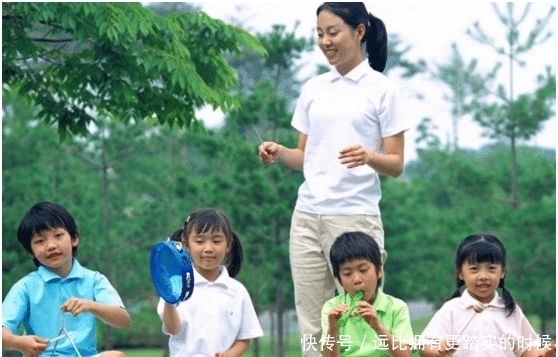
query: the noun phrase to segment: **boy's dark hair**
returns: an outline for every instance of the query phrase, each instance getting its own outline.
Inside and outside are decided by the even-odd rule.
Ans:
[[[381,251],[378,244],[372,236],[363,232],[357,231],[352,232],[345,232],[337,237],[331,247],[329,254],[334,276],[340,281],[340,265],[346,262],[356,259],[366,259],[373,263],[377,270],[382,267]],[[381,286],[381,279],[378,279],[378,286]]]
[[[241,268],[243,259],[243,250],[238,235],[232,229],[230,222],[224,213],[212,208],[204,208],[196,211],[190,214],[185,221],[183,227],[175,231],[171,235],[171,240],[176,240],[187,239],[191,232],[200,233],[204,233],[210,230],[219,230],[223,232],[230,244],[230,249],[225,258],[225,264],[230,277],[234,277],[238,274]]]
[[[45,201],[34,204],[24,215],[19,225],[17,232],[17,238],[20,243],[28,253],[33,254],[31,247],[31,240],[34,235],[46,230],[58,228],[62,228],[66,230],[72,238],[78,237],[79,234],[76,223],[72,215],[62,206],[52,202]],[[77,256],[77,245],[72,250],[73,256]],[[39,266],[40,262],[33,257],[34,265]]]
[[[461,294],[460,288],[465,285],[465,282],[459,278],[459,272],[463,264],[467,262],[471,264],[484,263],[501,264],[504,269],[506,269],[506,249],[502,242],[495,236],[488,234],[474,234],[466,237],[458,246],[455,259],[456,281],[456,289],[451,298],[459,297]],[[515,310],[515,302],[511,294],[505,287],[504,278],[501,278],[498,287],[502,289],[502,296],[507,314],[510,316]]]

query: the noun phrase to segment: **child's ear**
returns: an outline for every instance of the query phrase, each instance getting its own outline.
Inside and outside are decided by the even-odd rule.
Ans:
[[[381,266],[377,268],[377,279],[381,279],[383,276],[383,266]]]
[[[32,260],[33,260],[34,262],[35,258],[34,254],[26,251],[27,256]]]
[[[72,238],[72,247],[76,247],[79,243],[80,239],[79,235],[77,235]]]

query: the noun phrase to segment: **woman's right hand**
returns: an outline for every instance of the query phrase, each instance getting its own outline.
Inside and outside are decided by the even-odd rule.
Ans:
[[[260,160],[263,164],[268,165],[273,164],[276,159],[278,155],[281,145],[270,141],[266,141],[261,144],[258,148],[258,155]]]

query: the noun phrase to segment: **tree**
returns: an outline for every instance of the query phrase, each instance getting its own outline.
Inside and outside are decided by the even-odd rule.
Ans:
[[[477,21],[472,28],[467,29],[467,34],[480,43],[490,46],[499,55],[504,56],[508,59],[509,71],[508,92],[503,85],[499,86],[495,94],[498,102],[486,104],[479,101],[478,108],[475,113],[475,120],[487,130],[487,135],[493,138],[503,138],[509,140],[511,151],[511,203],[514,210],[519,204],[517,181],[517,140],[530,138],[540,130],[541,123],[552,116],[552,110],[537,110],[532,113],[521,110],[518,108],[549,108],[555,100],[555,89],[553,94],[547,90],[538,90],[539,95],[532,96],[527,94],[523,95],[516,99],[514,95],[514,65],[523,66],[525,63],[519,59],[520,55],[525,54],[537,45],[549,39],[553,35],[547,28],[556,8],[552,6],[545,17],[537,20],[536,24],[529,32],[524,40],[520,41],[520,25],[526,20],[532,4],[528,2],[517,19],[514,13],[515,4],[510,2],[506,4],[505,15],[495,2],[491,4],[499,20],[505,27],[505,46],[500,46],[483,30]],[[547,73],[548,80],[540,87],[544,89],[549,81],[555,87],[555,74]]]
[[[195,111],[207,103],[226,112],[238,105],[229,90],[238,84],[234,72],[223,55],[247,49],[262,55],[266,52],[256,38],[239,28],[211,18],[202,12],[174,12],[163,17],[137,3],[3,3],[2,70],[4,95],[10,90],[38,107],[37,117],[48,124],[56,124],[62,139],[68,134],[88,135],[98,115],[127,123],[147,121],[188,127],[197,123]]]
[[[459,148],[458,139],[458,125],[461,118],[472,110],[472,104],[475,99],[484,96],[488,94],[488,88],[493,81],[501,64],[496,64],[494,68],[484,76],[476,73],[478,61],[474,59],[466,63],[461,54],[456,43],[452,43],[452,52],[450,60],[445,64],[436,64],[432,74],[435,79],[439,80],[450,88],[450,95],[445,94],[443,98],[452,105],[451,113],[452,119],[452,143],[454,151]]]
[[[509,172],[510,163],[508,159],[509,150],[504,143],[484,147],[477,151],[468,150],[448,151],[434,145],[420,151],[418,160],[407,164],[405,171],[406,179],[383,178],[381,191],[391,199],[382,201],[382,209],[391,212],[390,217],[384,221],[388,258],[385,266],[387,278],[385,291],[404,299],[425,298],[439,306],[455,289],[453,262],[456,248],[461,239],[470,234],[478,232],[492,233],[502,239],[508,250],[508,272],[506,284],[521,307],[529,315],[537,315],[542,322],[541,327],[534,325],[538,332],[549,333],[548,322],[555,315],[556,301],[555,253],[556,249],[555,231],[556,217],[555,196],[556,169],[555,150],[518,146],[518,163],[521,193],[525,201],[516,211],[509,207],[508,193],[510,177],[504,173]]]
[[[407,53],[412,49],[412,45],[406,45],[397,34],[388,34],[388,53],[386,65],[384,72],[386,74],[390,71],[398,68],[403,71],[401,75],[404,78],[410,78],[422,72],[426,71],[427,66],[425,60],[419,59],[416,63],[406,58]]]
[[[272,342],[270,354],[281,357],[286,353],[285,331],[283,322],[286,309],[293,306],[292,283],[288,261],[288,241],[292,209],[296,196],[297,188],[302,180],[301,173],[292,171],[281,165],[264,167],[257,157],[255,147],[259,142],[258,134],[266,139],[280,141],[289,145],[296,145],[296,132],[291,129],[290,122],[292,114],[290,106],[298,96],[298,82],[296,78],[297,61],[303,52],[310,50],[313,43],[311,39],[296,37],[295,30],[287,31],[284,25],[273,25],[270,32],[256,35],[269,55],[262,63],[255,63],[256,68],[263,68],[260,72],[248,67],[240,58],[242,73],[259,73],[261,78],[244,93],[239,93],[239,100],[242,110],[233,110],[227,117],[221,134],[229,137],[228,143],[238,140],[242,136],[242,144],[251,143],[241,152],[234,152],[242,147],[238,144],[226,151],[235,153],[228,162],[232,162],[233,190],[240,192],[231,207],[232,212],[246,211],[244,214],[234,213],[235,217],[251,217],[247,224],[260,223],[254,235],[255,242],[262,247],[252,255],[252,259],[262,262],[258,267],[266,266],[267,277],[272,276],[271,282],[267,279],[256,287],[267,299],[258,299],[257,303],[269,305],[276,318],[272,333]],[[251,281],[261,281],[261,277],[254,276]],[[246,161],[238,159],[248,154]],[[239,205],[239,198],[245,203]],[[253,212],[258,212],[256,217]]]

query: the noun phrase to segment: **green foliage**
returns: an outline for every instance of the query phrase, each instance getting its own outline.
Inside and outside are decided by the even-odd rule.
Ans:
[[[90,132],[99,115],[126,123],[134,123],[147,120],[186,128],[196,120],[195,111],[207,103],[226,112],[237,106],[237,102],[228,92],[237,85],[235,73],[225,59],[224,54],[237,54],[245,48],[262,55],[266,52],[256,38],[241,29],[211,18],[202,12],[181,12],[161,16],[137,3],[3,3],[3,35],[2,39],[3,93],[12,91],[38,108],[37,117],[48,124],[56,124],[62,140],[69,133],[85,136]]]
[[[144,302],[129,311],[133,323],[127,329],[112,329],[113,335],[114,345],[121,349],[146,348],[146,347],[157,348],[161,348],[167,344],[168,337],[162,333],[162,323],[156,311],[156,303]],[[106,336],[103,322],[97,321],[97,335],[98,349],[102,350]]]
[[[130,12],[126,4],[59,4],[3,3],[4,34],[20,33],[22,40],[4,44],[5,56],[36,53],[37,61],[27,69],[5,61],[4,95],[2,137],[3,158],[2,233],[3,297],[14,282],[35,268],[15,238],[15,231],[24,212],[38,200],[52,200],[64,204],[76,218],[82,236],[78,257],[85,266],[108,275],[132,313],[132,327],[123,331],[99,325],[100,345],[106,337],[119,346],[137,346],[148,343],[157,346],[165,343],[155,311],[156,295],[148,276],[149,248],[179,227],[191,210],[210,205],[225,211],[241,239],[246,257],[238,279],[245,284],[258,311],[273,310],[278,313],[293,306],[293,292],[288,257],[289,222],[303,175],[278,164],[263,166],[255,154],[259,141],[254,125],[264,140],[274,140],[293,148],[297,142],[297,133],[290,126],[292,98],[297,98],[295,72],[281,60],[266,62],[254,50],[253,38],[232,28],[222,33],[224,24],[198,13],[155,15],[132,3]],[[523,199],[516,210],[510,209],[510,149],[499,143],[476,150],[447,150],[432,132],[436,118],[423,120],[419,127],[421,143],[418,160],[406,164],[405,175],[397,179],[382,177],[382,208],[387,254],[385,291],[403,299],[426,299],[439,305],[454,291],[453,258],[460,239],[476,231],[492,232],[504,240],[509,250],[509,272],[505,283],[526,312],[538,315],[544,326],[547,317],[555,314],[555,276],[547,272],[555,272],[556,176],[555,151],[521,146],[517,148],[518,188]],[[216,97],[222,94],[212,87],[228,81],[226,72],[215,73],[212,66],[222,66],[219,42],[235,42],[239,35],[246,40],[243,52],[228,56],[242,83],[246,74],[257,72],[258,80],[231,96],[233,102],[241,105],[228,113],[224,126],[217,130],[185,130],[182,124],[167,117],[166,125],[153,125],[177,98],[166,89],[185,85],[175,60],[155,61],[171,54],[155,50],[167,47],[162,41],[184,47],[171,50],[173,56],[189,56],[196,70]],[[82,108],[98,108],[97,113],[84,111],[96,125],[82,137],[72,136],[60,144],[58,131],[37,119],[50,107],[33,106],[48,87],[52,98],[73,98],[63,110],[71,111],[74,104],[89,103]],[[517,113],[548,113],[556,79],[549,70],[540,80],[538,90],[517,102]],[[304,42],[278,26],[269,33],[257,35],[268,53],[296,55]],[[86,46],[74,38],[63,46],[30,40],[41,34],[63,39],[67,32],[45,32],[49,25],[31,31],[38,18],[63,24],[84,38],[98,39]],[[158,105],[164,108],[148,121],[136,114]],[[57,65],[42,63],[38,53],[46,49],[59,49],[41,54],[55,57]],[[132,25],[129,13],[152,24],[146,27]],[[262,339],[262,351],[269,351],[276,343],[274,335],[271,341]],[[156,78],[165,78],[165,87],[146,88]],[[177,38],[187,24],[197,36]],[[144,94],[137,94],[135,81],[146,79]],[[42,12],[25,17],[5,18],[16,10],[22,13]],[[298,337],[289,343],[300,354]],[[89,69],[79,74],[69,63]],[[146,43],[141,46],[132,39],[134,33]],[[77,122],[66,127],[79,126],[80,115],[71,115]],[[120,58],[117,53],[125,48],[131,53]],[[84,25],[102,24],[102,28],[87,29]],[[187,114],[189,109],[181,103],[177,108]],[[64,15],[69,7],[79,16]],[[94,87],[105,98],[87,90]],[[218,41],[209,40],[218,33]]]
[[[434,78],[445,84],[450,90],[450,95],[444,95],[444,99],[452,105],[451,113],[452,117],[452,133],[453,149],[459,148],[458,141],[459,134],[458,129],[458,123],[464,116],[472,111],[476,100],[489,94],[488,87],[494,80],[498,70],[502,64],[497,63],[491,71],[485,75],[478,74],[477,71],[478,60],[474,59],[467,64],[461,54],[456,43],[452,43],[452,54],[450,60],[445,64],[436,64],[433,73]]]
[[[518,159],[519,185],[523,199],[517,210],[511,209],[509,199],[509,170],[508,149],[503,145],[486,146],[478,151],[463,151],[448,152],[437,149],[422,150],[417,161],[406,165],[405,177],[400,179],[382,178],[383,197],[382,208],[388,256],[386,264],[386,292],[405,299],[413,299],[420,295],[439,306],[455,291],[454,255],[458,244],[466,235],[478,232],[492,233],[501,238],[508,249],[508,273],[506,277],[506,286],[527,313],[539,315],[544,325],[548,316],[554,316],[556,303],[555,296],[556,279],[554,274],[556,261],[555,253],[556,249],[555,231],[556,221],[556,164],[554,151],[527,147],[518,147]]]
[[[547,28],[555,11],[555,7],[551,5],[545,17],[538,19],[525,38],[520,36],[520,27],[528,17],[531,6],[531,2],[525,5],[521,14],[516,16],[514,3],[507,3],[505,14],[501,9],[498,4],[492,3],[493,8],[499,20],[505,29],[504,38],[504,45],[498,44],[492,36],[488,36],[477,21],[467,32],[475,41],[491,47],[499,55],[505,57],[509,64],[508,91],[503,84],[499,84],[495,91],[490,88],[493,96],[476,98],[472,105],[473,118],[484,130],[483,135],[494,139],[509,141],[511,150],[510,183],[511,188],[510,192],[512,208],[517,209],[520,203],[518,189],[518,165],[516,160],[518,140],[532,138],[541,130],[543,122],[551,118],[554,113],[556,78],[548,66],[545,75],[539,77],[539,88],[533,93],[520,94],[516,99],[514,92],[514,67],[517,63],[521,68],[526,63],[518,58],[532,50],[535,46],[548,40],[553,34]]]
[[[398,68],[402,70],[401,76],[404,78],[410,78],[427,70],[427,65],[425,61],[421,59],[415,62],[410,60],[406,57],[408,53],[413,47],[405,44],[397,34],[388,34],[388,53],[386,67],[383,73],[387,75],[391,71]]]

